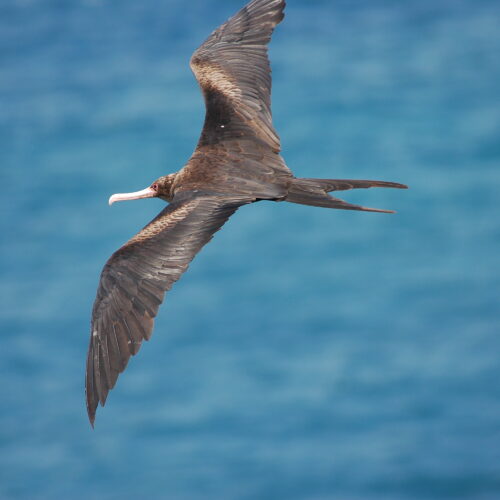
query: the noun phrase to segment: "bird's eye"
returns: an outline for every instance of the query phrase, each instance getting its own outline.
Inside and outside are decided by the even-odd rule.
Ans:
[[[157,185],[159,184],[155,183],[151,186],[153,190],[158,191],[159,186]]]

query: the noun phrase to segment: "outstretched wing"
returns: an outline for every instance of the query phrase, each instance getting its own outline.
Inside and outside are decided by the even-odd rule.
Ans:
[[[185,194],[181,200],[175,201],[166,208],[150,223],[112,256],[106,264],[102,272],[92,315],[90,344],[87,358],[86,377],[86,397],[88,416],[93,425],[98,404],[104,405],[109,391],[113,388],[119,375],[126,367],[130,357],[138,352],[143,340],[149,340],[152,333],[154,320],[165,294],[180,277],[196,254],[214,235],[245,200],[230,200],[214,196],[195,196]]]
[[[191,67],[203,91],[207,109],[204,127],[200,139],[199,146],[215,144],[225,140],[252,135],[265,143],[278,153],[280,149],[280,140],[272,125],[271,104],[271,73],[267,50],[267,46],[275,27],[284,17],[285,0],[253,0],[227,22],[214,31],[201,47],[195,51],[191,59]]]

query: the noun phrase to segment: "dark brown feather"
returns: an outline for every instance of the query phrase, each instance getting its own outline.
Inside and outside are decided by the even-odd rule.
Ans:
[[[227,140],[253,136],[278,153],[280,149],[279,138],[272,125],[271,104],[271,73],[267,50],[267,46],[275,27],[284,17],[285,0],[253,0],[227,22],[214,31],[199,49],[195,51],[191,59],[191,67],[202,89],[207,110],[204,126],[198,146],[212,145]]]
[[[342,209],[380,211],[351,204],[329,196],[328,191],[373,187],[405,187],[397,184],[374,181],[315,179],[295,179],[280,155],[280,141],[272,125],[271,106],[271,79],[267,46],[275,26],[284,18],[285,0],[253,0],[230,20],[215,31],[193,55],[191,66],[200,84],[206,103],[205,123],[197,148],[188,163],[177,173],[162,177],[144,191],[114,197],[121,200],[154,195],[172,203],[109,259],[102,272],[92,315],[91,334],[86,373],[86,397],[89,419],[93,426],[97,406],[105,404],[108,394],[127,365],[131,356],[138,352],[144,340],[149,340],[153,331],[154,321],[165,294],[180,277],[196,254],[212,237],[241,205],[263,199]]]
[[[115,385],[118,374],[124,370],[130,357],[138,352],[143,340],[149,340],[153,329],[154,318],[165,294],[180,277],[196,254],[213,236],[236,210],[248,200],[241,198],[228,198],[187,193],[177,199],[160,213],[156,218],[112,256],[103,269],[92,314],[91,337],[87,361],[86,380],[86,396],[89,419],[93,424],[98,403],[104,406],[109,391]]]
[[[334,191],[340,191],[353,189],[378,187],[405,189],[408,187],[402,184],[382,181],[362,180],[317,179],[312,178],[294,178],[289,186],[288,193],[285,200],[293,203],[329,208],[384,213],[394,213],[393,211],[366,207],[349,203],[341,199],[330,196],[328,193]]]
[[[406,185],[398,183],[384,181],[366,180],[336,179],[299,178],[293,181],[291,186],[292,190],[298,186],[302,189],[308,189],[315,190],[320,189],[326,192],[339,191],[355,189],[365,189],[374,187],[407,189]]]
[[[249,138],[228,140],[216,145],[198,147],[185,167],[178,172],[176,180],[176,192],[199,190],[221,193],[229,196],[240,195],[253,200],[260,199],[266,199],[277,200],[285,197],[293,176],[281,156],[270,149],[267,145]]]

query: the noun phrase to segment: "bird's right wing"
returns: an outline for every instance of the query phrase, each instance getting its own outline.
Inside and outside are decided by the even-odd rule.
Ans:
[[[149,224],[126,244],[113,254],[106,264],[102,272],[92,315],[90,346],[88,351],[86,375],[86,398],[88,415],[92,426],[99,401],[104,406],[109,391],[114,387],[119,373],[125,369],[130,357],[138,352],[143,340],[149,340],[153,329],[153,320],[166,293],[180,277],[196,254],[213,236],[236,210],[247,201],[204,195],[185,195],[181,199],[172,203],[166,208]]]
[[[202,46],[196,50],[191,59],[191,67],[202,89],[205,99],[207,111],[199,146],[209,145],[244,136],[252,136],[266,144],[275,152],[280,151],[280,140],[272,125],[271,104],[271,73],[267,50],[267,46],[275,27],[284,17],[285,0],[253,0],[228,21],[212,33]]]

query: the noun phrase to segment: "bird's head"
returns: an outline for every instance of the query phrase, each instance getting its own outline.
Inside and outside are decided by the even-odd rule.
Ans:
[[[155,181],[147,188],[137,192],[114,194],[109,199],[109,206],[118,201],[123,201],[157,197],[169,202],[171,201],[173,197],[172,188],[176,173],[161,177]]]

